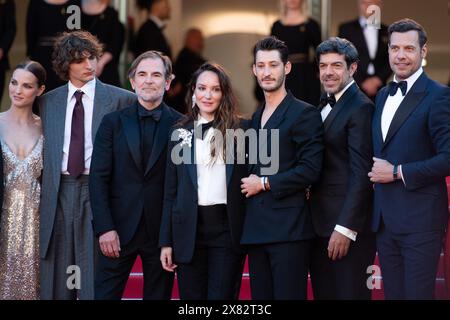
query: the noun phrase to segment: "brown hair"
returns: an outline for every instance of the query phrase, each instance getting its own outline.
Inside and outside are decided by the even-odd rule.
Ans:
[[[132,63],[128,71],[128,78],[130,79],[134,78],[137,68],[142,61],[148,59],[161,59],[164,65],[165,77],[166,80],[172,77],[172,64],[170,58],[162,53],[158,51],[155,51],[151,50],[153,51],[148,51],[143,53],[136,58]]]
[[[218,64],[214,63],[206,62],[194,73],[189,84],[186,99],[186,104],[188,108],[187,117],[182,120],[180,124],[184,126],[197,120],[200,112],[198,106],[193,106],[192,96],[193,96],[198,78],[203,72],[209,71],[214,73],[218,76],[222,97],[217,110],[216,111],[214,120],[215,126],[214,124],[215,129],[219,130],[224,138],[226,137],[226,129],[239,129],[239,118],[237,114],[237,100],[232,88],[230,77],[224,68]],[[215,152],[217,146],[214,138],[211,141],[211,155],[214,160],[217,159],[218,153]],[[226,143],[223,143],[222,154],[225,160],[226,150]]]
[[[38,81],[38,87],[45,85],[46,78],[47,74],[45,68],[38,62],[30,60],[25,60],[27,61],[22,62],[15,67],[13,71],[20,69],[31,72],[37,79]]]
[[[91,56],[98,58],[102,55],[103,47],[95,36],[86,31],[74,31],[72,32],[64,32],[58,36],[54,44],[52,59],[53,68],[58,76],[65,81],[69,80],[69,65]]]
[[[393,32],[404,33],[410,31],[417,31],[418,33],[419,40],[419,44],[421,48],[427,43],[427,34],[423,27],[418,23],[415,21],[411,19],[406,18],[401,20],[400,20],[393,23],[388,27],[389,43]]]

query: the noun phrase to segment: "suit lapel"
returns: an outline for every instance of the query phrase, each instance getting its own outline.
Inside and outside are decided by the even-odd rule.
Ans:
[[[357,34],[358,41],[354,41],[360,43],[359,49],[361,49],[360,56],[364,56],[364,55],[370,58],[369,52],[366,40],[363,29],[358,19],[355,22],[355,26],[357,31],[356,36]]]
[[[249,127],[255,130],[255,132],[259,133],[260,128],[260,124],[262,113],[264,109],[263,107],[259,107],[256,111],[253,116]],[[249,172],[255,172],[257,164],[255,163],[249,163]],[[259,134],[257,134],[257,139],[256,143],[259,144]]]
[[[383,140],[381,122],[382,114],[388,95],[388,91],[386,86],[385,88],[381,90],[379,94],[381,98],[377,99],[377,104],[374,112],[373,119],[373,133],[374,137],[373,138],[376,143],[376,145],[381,146],[384,144]]]
[[[53,146],[48,149],[54,151],[50,154],[53,164],[53,168],[55,168],[54,183],[55,187],[59,185],[59,180],[62,167],[62,161],[64,140],[68,93],[68,83],[58,90],[56,95],[53,101],[47,101],[46,108],[48,108],[47,113],[50,120],[48,124],[51,129],[46,136],[46,144]]]
[[[343,110],[345,106],[357,92],[358,88],[357,84],[353,83],[344,93],[341,97],[336,103],[329,114],[325,120],[324,125],[324,130],[327,131],[334,120],[341,110]]]
[[[161,118],[157,126],[157,129],[155,133],[153,146],[151,154],[145,170],[145,176],[149,172],[156,162],[160,156],[162,151],[163,151],[167,144],[169,133],[172,123],[171,118],[172,120],[170,109],[163,103],[162,107],[162,111]]]
[[[104,115],[112,111],[111,106],[112,103],[111,98],[108,94],[106,86],[100,81],[96,78],[95,96],[94,98],[93,115],[91,127],[92,133],[92,143],[94,143],[96,133]]]
[[[426,77],[425,73],[423,73],[417,80],[414,84],[401,103],[394,116],[390,125],[383,145],[383,149],[389,142],[409,116],[416,108],[419,104],[425,95],[427,94],[425,90],[428,78]]]
[[[191,179],[193,185],[195,189],[198,189],[197,174],[197,167],[196,162],[195,148],[196,140],[193,133],[191,143],[191,147],[189,148],[188,149],[190,153],[190,163],[186,164],[186,169],[187,167],[188,174]],[[189,130],[193,130],[193,126],[186,129]]]
[[[124,130],[123,130],[126,137],[127,143],[133,159],[137,167],[140,169],[142,168],[141,156],[140,143],[140,130],[137,113],[137,104],[135,104],[129,108],[125,112],[120,115]]]

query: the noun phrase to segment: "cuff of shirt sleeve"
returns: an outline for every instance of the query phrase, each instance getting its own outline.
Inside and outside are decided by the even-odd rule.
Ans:
[[[357,234],[358,233],[354,231],[340,225],[336,225],[334,229],[336,231],[340,233],[353,241],[356,241]]]
[[[402,170],[402,165],[400,165],[399,164],[398,169],[401,175],[401,178],[406,188],[406,184]]]

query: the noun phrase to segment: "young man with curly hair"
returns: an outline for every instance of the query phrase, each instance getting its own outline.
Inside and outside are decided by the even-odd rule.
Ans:
[[[94,36],[84,30],[61,34],[55,44],[52,58],[54,69],[61,79],[68,83],[45,94],[39,103],[45,141],[44,164],[42,179],[42,199],[40,209],[41,295],[41,299],[94,299],[94,260],[96,248],[92,225],[92,215],[89,197],[88,180],[94,139],[102,118],[107,113],[121,109],[134,103],[136,99],[134,94],[125,90],[101,83],[95,76],[97,63],[102,53],[102,47]]]

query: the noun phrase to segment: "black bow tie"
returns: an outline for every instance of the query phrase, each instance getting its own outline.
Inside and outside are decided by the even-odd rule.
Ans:
[[[162,114],[162,110],[160,109],[152,110],[148,110],[142,107],[138,109],[138,112],[140,119],[152,117],[155,122],[159,122]]]
[[[402,96],[405,96],[407,89],[407,82],[405,81],[396,82],[392,81],[389,85],[389,94],[390,96],[394,96],[397,92],[398,88],[400,88],[402,93]]]
[[[320,99],[320,107],[321,109],[325,107],[328,103],[332,109],[336,103],[336,99],[334,95],[334,94],[329,95],[329,97],[326,93],[322,95]]]

